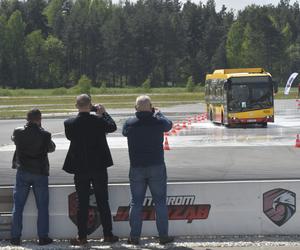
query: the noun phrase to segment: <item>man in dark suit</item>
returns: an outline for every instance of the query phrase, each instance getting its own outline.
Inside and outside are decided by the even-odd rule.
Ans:
[[[70,142],[70,146],[64,163],[63,170],[74,175],[74,181],[78,199],[77,217],[78,237],[70,241],[72,245],[83,245],[87,244],[87,228],[90,184],[92,184],[94,191],[98,208],[100,213],[100,217],[103,228],[104,242],[113,243],[118,241],[118,237],[112,234],[112,222],[111,213],[108,200],[108,181],[107,168],[113,165],[111,154],[108,145],[106,137],[106,133],[114,132],[117,128],[115,122],[105,110],[104,106],[100,105],[92,106],[90,96],[86,94],[82,94],[77,97],[76,106],[79,112],[76,117],[67,119],[64,123],[66,137]],[[96,110],[96,115],[90,114],[92,108]]]

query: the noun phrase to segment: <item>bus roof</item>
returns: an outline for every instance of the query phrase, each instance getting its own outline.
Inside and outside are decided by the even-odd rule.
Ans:
[[[263,68],[239,68],[237,69],[218,69],[213,72],[213,74],[207,74],[206,76],[206,80],[211,79],[228,79],[232,77],[238,77],[257,76],[263,76],[261,75],[267,76],[271,76],[270,73],[266,72]]]

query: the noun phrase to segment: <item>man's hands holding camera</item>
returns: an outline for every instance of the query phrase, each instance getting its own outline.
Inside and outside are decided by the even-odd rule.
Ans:
[[[155,117],[158,113],[160,113],[160,109],[157,107],[152,107],[152,112]]]
[[[97,105],[93,105],[91,109],[91,111],[96,113],[99,117],[102,117],[103,115],[106,111],[104,106],[100,104],[95,104]]]

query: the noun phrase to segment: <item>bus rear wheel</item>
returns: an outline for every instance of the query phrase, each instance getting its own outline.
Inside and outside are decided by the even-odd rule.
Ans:
[[[263,128],[266,128],[267,126],[267,122],[262,122],[261,124]]]

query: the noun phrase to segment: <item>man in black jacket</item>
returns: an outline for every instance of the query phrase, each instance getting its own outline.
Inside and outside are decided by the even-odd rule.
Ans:
[[[160,244],[166,244],[173,241],[173,237],[168,236],[168,212],[166,202],[167,184],[166,165],[165,167],[163,146],[164,134],[172,128],[172,122],[163,115],[159,110],[152,107],[151,100],[149,96],[139,96],[136,101],[136,117],[130,118],[124,124],[122,134],[127,137],[130,162],[130,173],[129,171],[130,186],[132,197],[130,213],[130,221],[131,231],[128,243],[137,245],[141,236],[142,222],[142,214],[143,204],[147,187],[149,187],[155,204],[156,216],[156,223],[159,235],[159,240]]]
[[[115,122],[105,110],[104,106],[100,105],[92,106],[90,96],[86,94],[82,94],[77,97],[76,106],[79,112],[76,117],[67,119],[64,123],[66,137],[70,142],[70,146],[64,164],[63,169],[69,173],[74,174],[74,181],[78,199],[77,221],[78,235],[76,239],[71,240],[71,245],[85,245],[87,242],[87,227],[89,199],[90,185],[92,184],[94,191],[98,208],[100,213],[100,217],[103,228],[104,242],[115,243],[119,238],[112,233],[112,222],[111,213],[108,200],[108,181],[107,168],[113,165],[112,159],[106,138],[106,133],[114,132],[117,128]],[[93,106],[97,115],[89,114]]]
[[[49,215],[48,208],[49,200],[48,185],[49,167],[48,152],[53,152],[55,149],[55,145],[51,139],[51,134],[43,129],[41,126],[41,112],[37,109],[32,109],[27,114],[27,124],[23,127],[14,129],[12,139],[17,147],[13,158],[13,168],[17,168],[16,181],[13,197],[14,197],[14,203],[12,220],[11,241],[13,245],[21,245],[22,219],[23,210],[31,187],[32,186],[38,210],[38,218],[37,223],[39,242],[40,245],[46,245],[51,243],[52,239],[48,237],[49,227]]]

